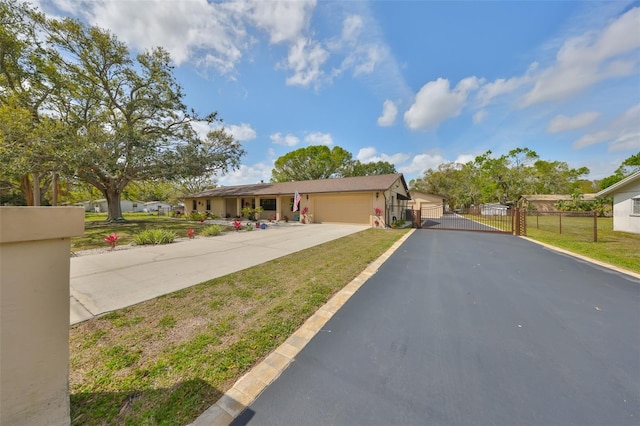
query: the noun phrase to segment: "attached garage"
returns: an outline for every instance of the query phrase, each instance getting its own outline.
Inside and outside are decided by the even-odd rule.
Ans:
[[[310,210],[313,212],[313,221],[317,223],[325,223],[329,222],[344,223],[348,223],[369,224],[371,215],[373,211],[373,199],[371,194],[338,194],[324,195],[318,194],[313,196],[313,205]]]

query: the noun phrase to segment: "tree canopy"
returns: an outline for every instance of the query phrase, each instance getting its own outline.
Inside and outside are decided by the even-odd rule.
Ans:
[[[330,150],[326,145],[314,145],[292,151],[278,158],[275,162],[271,178],[271,182],[280,182],[310,180],[383,174],[396,173],[395,166],[387,162],[381,161],[370,163],[363,163],[358,160],[352,160],[352,154],[337,145]]]
[[[132,182],[154,181],[159,179],[178,180],[209,176],[237,168],[244,151],[236,140],[222,129],[210,131],[203,139],[196,133],[192,125],[195,121],[218,122],[216,111],[202,117],[184,104],[182,88],[175,79],[169,54],[160,46],[132,57],[127,46],[108,31],[70,19],[46,20],[34,10],[11,1],[1,6],[24,24],[12,26],[13,30],[0,32],[3,49],[14,46],[9,67],[0,67],[0,84],[14,95],[0,99],[0,107],[14,108],[16,112],[0,110],[0,120],[10,113],[19,115],[26,124],[12,130],[11,137],[3,130],[1,154],[5,154],[18,144],[25,165],[23,169],[11,168],[19,173],[40,173],[54,170],[63,176],[90,184],[101,192],[109,204],[109,220],[121,220],[120,198],[127,185]],[[25,47],[19,41],[35,39],[34,25],[47,37],[35,44],[36,48]],[[18,110],[11,104],[15,98],[25,111]],[[23,87],[33,88],[25,96]],[[31,121],[25,112],[31,113]]]
[[[620,181],[630,175],[640,170],[640,151],[636,154],[632,155],[623,161],[619,167],[615,170],[614,174],[605,178],[600,181],[600,190],[604,189]]]
[[[503,203],[515,202],[524,194],[571,194],[583,184],[580,178],[588,174],[589,170],[585,167],[573,169],[563,162],[541,160],[536,152],[526,148],[517,148],[497,158],[492,156],[492,152],[488,151],[465,164],[455,163],[443,163],[438,168],[425,171],[422,177],[408,182],[411,189],[437,194],[445,198],[451,208],[468,207],[475,204],[496,202]]]

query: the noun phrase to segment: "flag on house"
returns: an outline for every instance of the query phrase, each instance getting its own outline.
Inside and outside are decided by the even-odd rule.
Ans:
[[[301,199],[301,197],[297,191],[296,191],[294,196],[293,211],[298,211],[299,203]]]

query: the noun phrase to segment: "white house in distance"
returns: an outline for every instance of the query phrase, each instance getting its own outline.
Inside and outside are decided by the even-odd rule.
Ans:
[[[638,171],[620,181],[597,193],[595,197],[613,197],[613,230],[640,234],[640,171]]]
[[[92,201],[86,201],[82,203],[83,206],[86,212],[96,212],[94,213],[108,212],[108,204],[106,199],[100,199]],[[142,212],[144,207],[144,203],[128,200],[123,199],[121,202],[121,212]]]

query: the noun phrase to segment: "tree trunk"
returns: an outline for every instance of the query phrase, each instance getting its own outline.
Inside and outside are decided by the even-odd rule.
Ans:
[[[58,180],[58,176],[57,172],[53,172],[52,175],[52,180],[51,187],[52,189],[51,206],[57,206],[58,198],[59,187]]]
[[[40,182],[40,177],[39,173],[35,172],[33,174],[33,206],[40,206],[41,204]]]
[[[33,187],[29,178],[29,175],[23,175],[20,180],[20,188],[24,194],[27,206],[33,206]]]
[[[123,222],[124,218],[122,217],[121,204],[121,192],[114,188],[108,188],[103,194],[107,201],[108,209],[108,213],[107,222]]]

